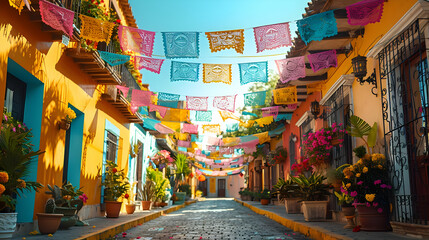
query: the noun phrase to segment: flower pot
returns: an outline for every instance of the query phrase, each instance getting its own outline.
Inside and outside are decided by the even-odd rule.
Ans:
[[[164,207],[168,205],[167,203],[163,202],[161,202],[160,205],[160,207]]]
[[[286,212],[289,214],[297,214],[301,213],[301,203],[299,202],[300,198],[286,198],[285,200],[285,204]]]
[[[174,203],[174,205],[179,205],[184,204],[185,199],[186,197],[186,193],[184,192],[176,192],[175,194],[177,198],[177,199]]]
[[[0,239],[11,239],[12,237],[12,235],[15,231],[17,219],[17,213],[0,213]]]
[[[251,201],[251,197],[248,195],[241,195],[241,200],[244,201]]]
[[[119,217],[120,209],[121,211],[122,202],[112,201],[105,201],[106,215],[107,218],[117,218]]]
[[[71,125],[71,121],[67,121],[66,119],[60,119],[62,120],[58,122],[58,128],[60,129],[67,130],[69,129]]]
[[[135,212],[136,206],[135,204],[127,204],[126,206],[126,210],[127,214],[133,214]]]
[[[353,207],[344,207],[343,205],[342,210],[342,211],[344,215],[345,216],[347,221],[347,225],[344,226],[345,229],[352,229],[357,226],[356,225],[354,221],[355,213],[355,208]]]
[[[326,217],[328,201],[303,201],[302,204],[302,208],[304,216],[305,221],[325,221]]]
[[[59,228],[62,229],[67,229],[70,227],[75,225],[78,219],[78,218],[76,215],[76,208],[62,207],[55,207],[54,209],[54,213],[58,214],[62,214],[65,215],[61,218],[61,222]]]
[[[262,205],[268,205],[270,203],[270,199],[261,199],[260,201]]]
[[[152,207],[160,207],[160,202],[153,202],[152,205]]]
[[[52,234],[56,232],[61,222],[61,218],[65,215],[61,214],[41,213],[37,213],[38,220],[38,224],[39,232],[42,234]]]
[[[361,230],[366,231],[388,231],[391,229],[388,218],[387,211],[384,209],[382,213],[379,213],[375,207],[367,207],[367,206],[363,204],[358,204],[357,207],[358,216],[361,227]]]
[[[152,204],[152,202],[150,201],[141,201],[142,206],[142,210],[151,210]]]

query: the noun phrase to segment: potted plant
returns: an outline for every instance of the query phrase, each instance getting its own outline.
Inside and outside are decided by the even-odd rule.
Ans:
[[[156,177],[156,172],[152,167],[148,167],[146,171],[146,179],[145,183],[141,192],[142,208],[144,210],[151,210],[153,201],[155,196],[155,190],[156,186],[154,181]]]
[[[68,130],[70,127],[72,120],[76,118],[76,114],[75,113],[71,108],[67,108],[65,114],[66,115],[65,118],[61,119],[61,120],[58,124],[59,129]]]
[[[154,172],[153,181],[155,185],[154,194],[154,200],[155,206],[160,207],[161,207],[163,198],[165,195],[165,190],[169,188],[170,188],[170,183],[168,179],[164,177],[162,172],[157,169],[155,169]]]
[[[69,181],[60,188],[54,184],[52,188],[52,186],[48,185],[47,186],[50,191],[45,192],[51,195],[54,201],[53,204],[47,204],[45,208],[45,213],[51,213],[62,214],[64,215],[61,220],[60,229],[66,229],[75,225],[79,220],[77,215],[80,210],[86,202],[88,198],[85,193],[81,192],[81,188],[74,187]],[[84,225],[82,221],[79,225]]]
[[[42,151],[33,151],[31,143],[32,134],[30,130],[22,123],[12,118],[9,112],[2,115],[2,122],[0,130],[0,221],[4,224],[0,233],[0,238],[11,238],[16,226],[17,216],[16,209],[17,197],[22,197],[25,192],[36,191],[43,186],[40,183],[24,180],[29,172],[29,166],[32,160],[42,153]]]
[[[299,202],[301,199],[298,191],[298,185],[291,179],[285,180],[281,178],[279,178],[277,184],[273,186],[275,190],[278,195],[280,200],[284,200],[285,204],[286,212],[290,214],[300,213],[301,209],[301,205]]]
[[[133,214],[135,211],[136,207],[135,200],[135,196],[134,189],[137,182],[134,182],[128,192],[124,195],[124,199],[126,199],[127,203],[125,206],[126,206],[126,210],[127,214]]]
[[[330,167],[327,171],[327,179],[328,183],[332,184],[333,187],[336,192],[340,192],[340,190],[344,180],[344,176],[343,171],[344,168],[349,166],[349,164],[344,164],[335,169],[331,168]]]
[[[179,192],[179,186],[183,183],[185,182],[186,178],[191,172],[190,168],[189,167],[189,161],[185,155],[183,154],[178,154],[175,161],[174,162],[175,167],[174,180],[174,189],[175,195],[177,199],[174,204],[183,204],[183,201],[184,203],[186,197],[186,193],[184,192]]]
[[[322,182],[326,181],[326,177],[321,174],[316,173],[312,173],[310,177],[307,178],[303,173],[297,177],[291,176],[292,181],[298,185],[297,191],[302,199],[302,208],[304,215],[305,221],[322,221],[326,220],[327,206],[328,202],[327,199],[330,194],[330,186]]]
[[[240,197],[242,201],[251,201],[251,197],[252,193],[248,188],[246,188],[244,189],[240,191],[239,190]]]
[[[270,202],[271,198],[271,194],[270,190],[266,189],[264,189],[264,190],[260,192],[260,201],[262,205],[268,205]]]
[[[105,166],[106,167],[105,172],[104,178],[101,185],[105,187],[104,190],[104,198],[106,206],[106,217],[111,218],[115,218],[119,217],[120,210],[122,205],[122,201],[116,201],[127,192],[129,188],[129,183],[125,173],[123,169],[118,171],[118,166],[115,162],[107,160]]]
[[[346,189],[352,185],[348,182],[347,184],[343,183],[343,185],[341,188],[341,193],[335,191],[334,193],[337,198],[338,202],[342,209],[342,211],[347,221],[347,225],[343,227],[347,229],[352,229],[356,226],[354,222],[355,213],[355,209],[353,205],[352,204],[354,200],[354,199]]]
[[[45,205],[45,212],[43,213],[38,213],[36,214],[38,218],[38,228],[40,233],[43,234],[51,234],[55,233],[58,229],[61,223],[61,219],[65,216],[61,213],[54,213],[50,211],[55,208],[55,200],[51,198],[49,199],[48,199]]]
[[[353,204],[356,206],[361,227],[360,229],[366,231],[387,231],[391,229],[388,216],[389,206],[388,197],[392,187],[389,183],[387,171],[386,157],[382,154],[374,153],[374,148],[376,143],[377,133],[377,123],[374,123],[372,127],[362,119],[354,115],[350,117],[350,124],[347,129],[351,136],[360,138],[363,141],[366,148],[356,148],[354,152],[361,157],[356,163],[344,169],[345,181],[346,184],[350,183],[350,187],[346,189],[355,199]]]

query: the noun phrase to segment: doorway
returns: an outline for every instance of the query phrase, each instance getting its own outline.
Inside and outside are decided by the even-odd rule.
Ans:
[[[226,195],[225,196],[226,180],[224,179],[218,179],[218,197],[225,197]]]

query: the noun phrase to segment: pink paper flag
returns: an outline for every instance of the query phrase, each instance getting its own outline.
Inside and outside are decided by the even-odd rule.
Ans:
[[[235,146],[235,148],[242,148],[246,154],[250,154],[256,151],[256,147],[258,143],[259,145],[259,139],[256,139],[251,141],[242,143],[239,145]]]
[[[168,109],[167,107],[160,106],[152,104],[149,106],[150,110],[148,111],[152,112],[154,111],[158,111],[162,118],[163,117],[165,116]]]
[[[292,44],[291,40],[291,36],[289,27],[289,23],[279,23],[281,24],[276,24],[258,27],[254,27],[254,34],[258,53],[267,50],[275,49],[275,48],[291,46]]]
[[[332,67],[337,67],[337,59],[336,50],[334,49],[335,50],[331,50],[313,54],[308,55],[308,59],[312,69],[315,73],[321,69]]]
[[[139,108],[140,107],[134,104],[136,103],[132,102],[130,104],[130,109],[133,114],[135,114],[138,110]]]
[[[216,146],[212,145],[208,146],[207,145],[207,150],[211,152],[215,152],[216,150]]]
[[[140,70],[143,68],[158,74],[160,73],[161,67],[164,60],[165,59],[158,59],[145,57],[139,56],[134,56],[135,67],[139,70]]]
[[[185,133],[198,134],[198,125],[196,125],[184,123],[182,128],[181,131],[183,133]]]
[[[235,99],[237,95],[232,95],[230,96],[222,96],[214,97],[213,103],[213,107],[215,107],[222,110],[226,110],[232,112],[234,112],[235,108]]]
[[[175,133],[175,131],[171,129],[160,123],[156,123],[158,124],[155,124],[155,129],[162,134],[170,134]]]
[[[220,155],[229,154],[233,154],[234,150],[233,148],[229,147],[220,147],[219,151]]]
[[[186,96],[186,106],[188,110],[205,111],[207,111],[208,107],[208,97],[196,97]]]
[[[177,145],[180,147],[190,148],[191,147],[191,143],[190,141],[186,141],[178,140]]]
[[[275,60],[275,61],[277,65],[281,78],[280,80],[284,83],[288,82],[292,80],[296,80],[300,78],[302,78],[306,76],[305,69],[305,61],[304,56],[300,56],[302,57],[288,58],[289,59]]]
[[[384,0],[364,0],[351,5],[346,7],[348,18],[348,23],[351,25],[360,25],[364,26],[370,23],[375,23],[380,21],[383,11]]]
[[[124,96],[124,98],[127,98],[128,93],[129,89],[129,88],[124,86],[118,85],[116,85],[116,88],[119,89]]]
[[[154,41],[155,36],[155,32],[147,31],[135,28],[119,25],[118,32],[118,36],[121,48],[124,51],[131,51],[143,54],[147,56],[152,56]]]
[[[153,93],[149,91],[144,91],[136,89],[133,89],[132,92],[131,104],[135,106],[147,106],[151,105],[151,96]]]
[[[275,106],[271,107],[268,107],[260,109],[262,110],[262,116],[264,117],[273,116],[275,118],[278,116],[279,106]]]
[[[210,136],[206,136],[206,144],[209,145],[219,145],[219,143],[221,140],[219,138]]]
[[[292,110],[295,110],[297,108],[298,104],[294,103],[296,104],[288,104],[287,107],[288,108]]]
[[[62,31],[71,37],[73,34],[73,26],[74,12],[51,3],[44,0],[40,0],[39,3],[41,17],[43,22],[53,28]]]

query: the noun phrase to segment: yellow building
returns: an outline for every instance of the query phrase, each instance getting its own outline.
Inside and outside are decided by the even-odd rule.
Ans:
[[[121,169],[126,169],[131,181],[143,180],[148,162],[147,157],[157,151],[154,138],[138,124],[142,122],[140,113],[132,114],[129,109],[129,102],[120,95],[114,85],[125,85],[133,89],[140,89],[127,68],[122,65],[112,67],[102,60],[97,52],[86,52],[79,44],[78,14],[75,14],[74,34],[69,43],[62,42],[63,32],[53,29],[42,22],[37,1],[31,5],[32,10],[23,9],[20,13],[9,5],[8,1],[0,1],[0,104],[17,119],[23,121],[32,131],[34,148],[45,151],[31,165],[30,175],[27,180],[37,181],[45,186],[54,184],[60,186],[69,180],[74,186],[80,186],[89,198],[79,214],[84,219],[102,215],[102,198],[99,174],[104,171],[103,164],[106,160],[115,160]],[[44,212],[44,205],[49,196],[44,188],[38,193],[27,194],[17,202],[18,223],[32,222],[36,213]],[[127,0],[105,0],[104,5],[116,12],[123,25],[137,27]],[[64,117],[67,107],[73,109],[77,116],[72,122],[68,130],[59,129],[59,124]],[[55,1],[63,4],[62,7],[78,12],[81,2],[82,1]],[[98,50],[111,51],[113,46],[99,43]],[[135,156],[130,156],[130,148],[136,144],[140,147]]]

